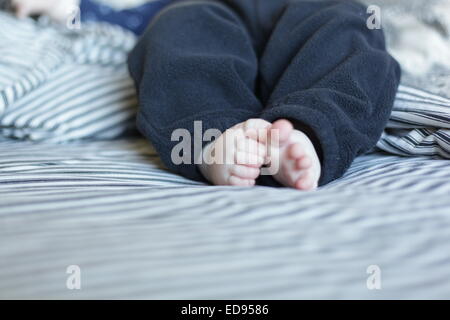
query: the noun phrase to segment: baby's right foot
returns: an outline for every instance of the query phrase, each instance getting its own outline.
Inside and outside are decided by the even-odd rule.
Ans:
[[[204,148],[202,162],[199,166],[200,171],[206,179],[215,185],[244,186],[254,186],[260,174],[260,169],[264,165],[266,154],[266,146],[258,141],[258,134],[264,134],[263,131],[270,127],[272,123],[259,119],[252,119],[235,126],[227,130],[216,140]]]

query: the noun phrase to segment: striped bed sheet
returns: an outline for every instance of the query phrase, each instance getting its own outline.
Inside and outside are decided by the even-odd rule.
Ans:
[[[381,299],[402,298],[450,298],[450,167],[446,160],[421,157],[411,158],[375,153],[359,157],[344,177],[314,192],[304,193],[289,189],[212,187],[188,180],[165,171],[153,149],[141,138],[113,141],[78,142],[62,145],[5,140],[0,142],[0,292],[0,298],[100,299],[202,299],[283,299],[318,298]],[[69,290],[67,268],[75,265],[81,269],[81,290]],[[369,290],[367,284],[369,266],[379,267],[381,290]]]

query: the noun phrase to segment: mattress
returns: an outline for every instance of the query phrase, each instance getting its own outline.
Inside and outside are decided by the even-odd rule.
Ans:
[[[162,166],[152,147],[141,138],[128,138],[116,141],[76,142],[62,145],[4,140],[0,144],[0,298],[99,299],[334,299],[450,298],[450,167],[446,160],[419,157],[405,158],[375,152],[358,158],[344,177],[314,192],[300,192],[292,189],[216,187],[203,185],[169,173]],[[70,266],[76,266],[80,272],[80,290],[71,290],[67,283],[70,276]],[[378,286],[372,287],[373,270],[377,271]]]

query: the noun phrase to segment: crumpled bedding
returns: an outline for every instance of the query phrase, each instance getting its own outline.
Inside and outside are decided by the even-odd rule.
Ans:
[[[114,139],[134,129],[134,117],[137,107],[137,101],[134,85],[128,74],[126,63],[128,53],[135,44],[135,35],[118,27],[105,24],[84,24],[82,30],[72,30],[52,24],[44,18],[37,21],[30,19],[21,21],[7,13],[0,11],[0,135],[21,140],[46,141],[58,143],[82,139]]]
[[[83,139],[115,139],[133,130],[137,104],[134,87],[128,75],[125,61],[127,53],[133,46],[135,39],[131,34],[112,26],[100,25],[84,25],[81,30],[62,29],[41,20],[37,22],[31,20],[19,21],[0,11],[0,53],[0,134],[5,137],[26,140],[55,142],[59,143]],[[385,0],[364,0],[369,4],[380,4],[389,49],[403,67],[402,85],[398,93],[391,120],[376,147],[389,153],[406,156],[420,155],[450,157],[450,82],[450,58],[447,59],[450,33],[449,26],[449,0],[434,0],[425,2],[414,0],[389,1]]]
[[[0,264],[0,298],[38,299],[358,299],[447,299],[450,295],[450,215],[450,174],[448,161],[426,157],[407,158],[375,153],[359,157],[344,177],[312,193],[300,193],[291,189],[208,187],[162,170],[157,154],[144,139],[105,141],[78,141],[68,144],[11,140],[0,138],[0,244]],[[402,85],[389,126],[408,133],[424,130],[436,133],[448,117],[438,117],[450,105],[445,97]],[[82,273],[81,290],[68,290],[66,269],[72,265],[80,266]],[[381,290],[368,290],[369,266],[379,267]],[[431,123],[411,129],[416,118],[434,116]],[[391,153],[399,152],[394,146]]]

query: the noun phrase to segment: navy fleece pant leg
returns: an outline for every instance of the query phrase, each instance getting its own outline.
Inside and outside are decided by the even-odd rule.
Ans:
[[[383,30],[370,30],[366,23],[367,19],[366,8],[359,4],[347,1],[292,1],[277,22],[274,30],[262,56],[260,66],[262,99],[266,108],[260,117],[269,121],[286,118],[291,120],[312,139],[320,155],[322,166],[322,174],[319,184],[323,185],[342,176],[356,157],[372,149],[380,137],[390,115],[400,78],[400,69],[398,64],[386,51]]]
[[[172,133],[178,129],[187,129],[194,138],[194,121],[202,121],[203,132],[209,129],[217,129],[222,132],[231,127],[248,119],[257,117],[262,111],[262,105],[254,93],[258,69],[258,61],[252,45],[252,40],[238,15],[225,5],[214,1],[182,1],[166,8],[155,17],[129,57],[129,68],[137,86],[140,103],[137,121],[138,128],[153,144],[167,167],[175,172],[192,179],[204,180],[192,160],[190,164],[175,165],[171,157],[172,149],[180,142],[171,140]],[[192,148],[191,155],[196,154]]]

